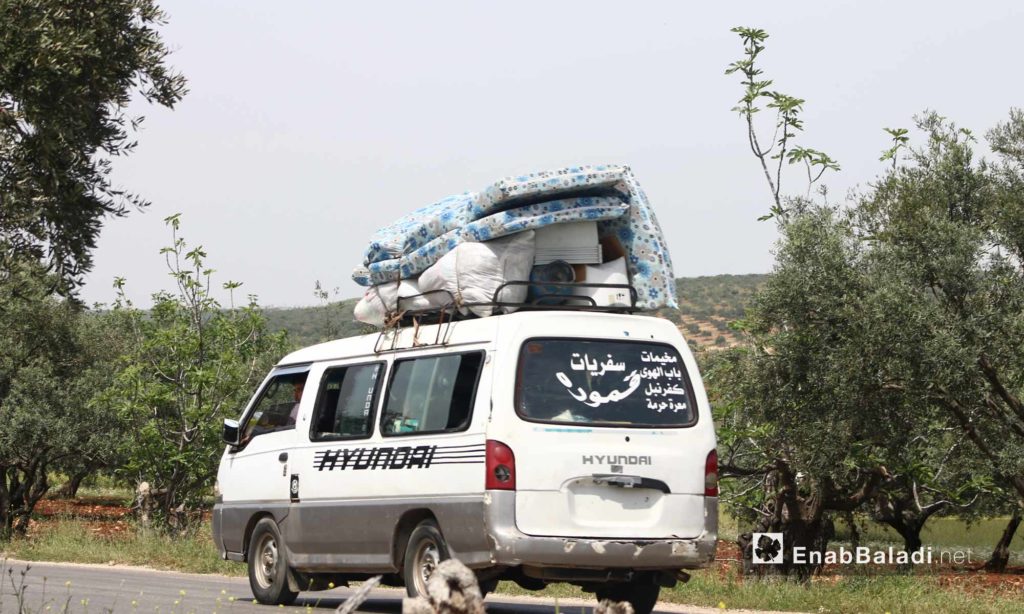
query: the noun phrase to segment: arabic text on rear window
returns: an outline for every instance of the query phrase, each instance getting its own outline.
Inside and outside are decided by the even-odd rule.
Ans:
[[[633,426],[678,427],[693,423],[695,415],[684,364],[678,352],[672,346],[650,343],[588,340],[537,339],[525,342],[521,352],[516,400],[517,412],[525,419],[545,422],[601,426]]]

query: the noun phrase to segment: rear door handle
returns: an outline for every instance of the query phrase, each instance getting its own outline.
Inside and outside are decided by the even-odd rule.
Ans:
[[[288,453],[286,452],[281,452],[278,458],[280,462],[286,462],[288,459]]]
[[[664,482],[660,480],[638,476],[614,474],[593,474],[592,477],[595,483],[600,484],[607,484],[611,486],[626,488],[633,488],[654,489],[666,494],[671,494],[669,486]]]

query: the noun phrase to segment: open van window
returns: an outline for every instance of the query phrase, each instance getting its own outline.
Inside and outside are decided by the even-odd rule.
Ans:
[[[423,433],[452,432],[463,430],[469,426],[478,378],[483,359],[483,352],[438,355],[395,361],[381,423],[382,434],[386,436]]]
[[[696,422],[696,414],[691,386],[682,358],[672,346],[647,342],[549,338],[529,340],[523,344],[520,354],[516,391],[516,411],[523,419],[538,422],[595,426],[645,427],[685,427]]]
[[[246,443],[253,437],[265,433],[294,428],[300,403],[309,369],[301,371],[283,374],[275,376],[267,383],[252,410],[249,414],[243,427],[241,442]]]

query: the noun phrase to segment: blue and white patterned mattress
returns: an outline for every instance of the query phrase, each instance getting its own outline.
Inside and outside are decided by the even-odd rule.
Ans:
[[[643,309],[677,308],[672,264],[662,232],[644,192],[628,167],[613,165],[575,167],[504,178],[482,190],[451,196],[412,212],[374,234],[365,252],[363,265],[354,269],[353,280],[365,286],[415,277],[462,242],[485,241],[514,233],[560,223],[597,220],[600,237],[615,236],[624,248],[631,282],[638,292],[638,306]]]

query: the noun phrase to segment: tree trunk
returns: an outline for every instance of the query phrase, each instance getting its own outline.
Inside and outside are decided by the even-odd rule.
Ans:
[[[860,532],[856,524],[856,520],[852,511],[848,511],[843,514],[843,518],[849,529],[851,546],[854,551],[860,546]]]
[[[26,472],[25,479],[18,499],[12,501],[17,507],[12,506],[13,531],[20,535],[26,535],[32,513],[38,503],[49,490],[48,471],[45,465],[34,465],[31,472]]]
[[[794,564],[792,560],[792,549],[797,546],[805,548],[808,553],[815,551],[824,552],[830,539],[834,536],[834,526],[822,504],[820,489],[812,485],[810,496],[800,496],[795,474],[781,461],[765,480],[765,503],[761,519],[754,528],[755,533],[783,533],[782,565],[754,564],[754,550],[757,544],[753,543],[753,532],[742,534],[737,541],[742,556],[744,572],[757,576],[782,575],[806,581],[819,570],[820,565]]]
[[[1022,520],[1021,510],[1017,509],[1014,513],[1004,530],[991,555],[984,567],[987,571],[1001,573],[1005,571],[1009,560],[1009,549],[1013,538]]]
[[[899,496],[894,498],[893,493],[881,493],[875,497],[873,516],[874,520],[887,525],[897,532],[904,539],[904,549],[909,554],[916,552],[924,546],[921,537],[923,529],[930,517],[945,507],[942,503],[925,506],[923,509],[919,508],[912,494],[908,492],[898,492]],[[908,563],[906,567],[912,567],[912,563]]]
[[[10,490],[8,484],[8,475],[9,469],[6,467],[0,467],[0,542],[6,541],[11,536],[13,524],[13,518],[10,512]]]
[[[919,551],[923,546],[920,534],[924,524],[915,523],[908,526],[908,528],[902,535],[904,539],[904,545],[905,551],[909,554]]]
[[[91,466],[70,476],[68,481],[55,491],[55,497],[62,499],[73,499],[77,497],[77,493],[84,479],[90,476],[95,471]]]

